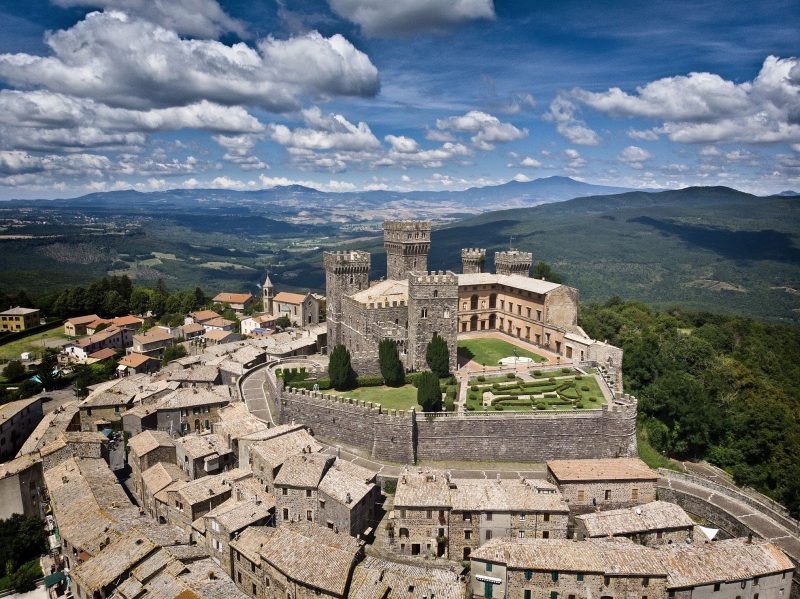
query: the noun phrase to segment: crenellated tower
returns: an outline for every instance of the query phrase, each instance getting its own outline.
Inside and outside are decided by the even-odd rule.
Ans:
[[[343,302],[344,297],[365,289],[369,286],[369,277],[371,257],[368,252],[358,250],[324,252],[324,266],[326,274],[327,326],[327,342],[330,349],[342,342]]]
[[[486,254],[486,249],[470,248],[465,248],[461,250],[462,266],[462,273],[467,274],[482,273],[484,269]]]
[[[517,250],[509,250],[495,253],[495,273],[501,275],[512,275],[514,274],[529,277],[532,264],[532,254],[529,252],[525,252]]]
[[[446,341],[450,355],[450,368],[453,373],[457,367],[458,277],[452,272],[413,272],[408,274],[408,337],[407,344],[408,358],[405,366],[418,370],[427,369],[426,358],[427,346],[435,332]]]
[[[387,279],[405,280],[411,271],[427,271],[427,259],[430,248],[431,222],[413,220],[397,221],[385,220],[384,225],[384,245],[387,255]]]

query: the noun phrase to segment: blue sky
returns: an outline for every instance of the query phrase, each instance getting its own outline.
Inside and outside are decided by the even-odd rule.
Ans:
[[[322,0],[312,2],[229,0],[29,0],[0,4],[0,197],[61,197],[131,187],[145,191],[180,187],[252,189],[299,182],[326,190],[413,189],[456,189],[563,174],[591,182],[637,187],[727,185],[760,194],[800,188],[800,2],[506,2],[487,0]]]

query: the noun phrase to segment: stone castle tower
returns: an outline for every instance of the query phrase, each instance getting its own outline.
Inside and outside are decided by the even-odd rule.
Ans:
[[[395,221],[385,220],[384,225],[384,245],[387,255],[387,279],[404,280],[411,271],[427,272],[427,258],[430,247],[431,221]]]
[[[514,274],[529,277],[532,264],[532,254],[528,252],[524,252],[517,250],[509,250],[495,253],[495,273],[502,275],[510,275]]]
[[[342,343],[343,297],[355,293],[369,286],[369,275],[371,258],[368,252],[357,250],[350,251],[324,252],[324,265],[326,276],[327,319],[327,339],[328,347],[332,348]]]
[[[406,367],[418,370],[427,369],[426,354],[427,346],[435,332],[446,341],[450,355],[450,370],[455,373],[457,362],[457,340],[458,278],[453,272],[413,272],[408,275],[408,319],[407,354]]]
[[[484,269],[486,254],[486,249],[469,248],[461,249],[462,265],[462,273],[467,274],[482,273]]]
[[[274,288],[267,273],[265,281],[262,287],[262,293],[263,311],[268,314],[273,314]]]

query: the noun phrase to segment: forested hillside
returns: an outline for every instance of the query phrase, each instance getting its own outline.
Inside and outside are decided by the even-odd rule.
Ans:
[[[683,311],[659,312],[639,302],[624,302],[616,298],[604,304],[591,304],[583,308],[581,323],[589,335],[624,347],[625,388],[640,398],[640,424],[643,434],[656,449],[675,458],[705,459],[731,472],[739,484],[751,486],[773,497],[785,505],[796,515],[800,514],[800,336],[798,327],[768,324],[742,317]]]

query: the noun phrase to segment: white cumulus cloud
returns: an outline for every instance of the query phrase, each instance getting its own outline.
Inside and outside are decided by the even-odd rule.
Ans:
[[[455,116],[437,120],[437,128],[446,131],[464,132],[473,134],[471,140],[479,149],[490,150],[494,148],[496,143],[505,143],[524,138],[529,134],[526,128],[520,129],[510,123],[500,121],[497,117],[481,111],[470,111],[460,116]]]
[[[646,150],[637,146],[628,146],[622,151],[618,157],[620,161],[634,168],[642,168],[643,163],[653,158],[652,154]]]
[[[580,145],[589,145],[591,146],[600,144],[600,139],[597,133],[586,125],[583,121],[576,116],[578,110],[574,103],[565,96],[559,93],[551,103],[548,112],[544,115],[544,119],[555,123],[558,133],[571,142]]]

